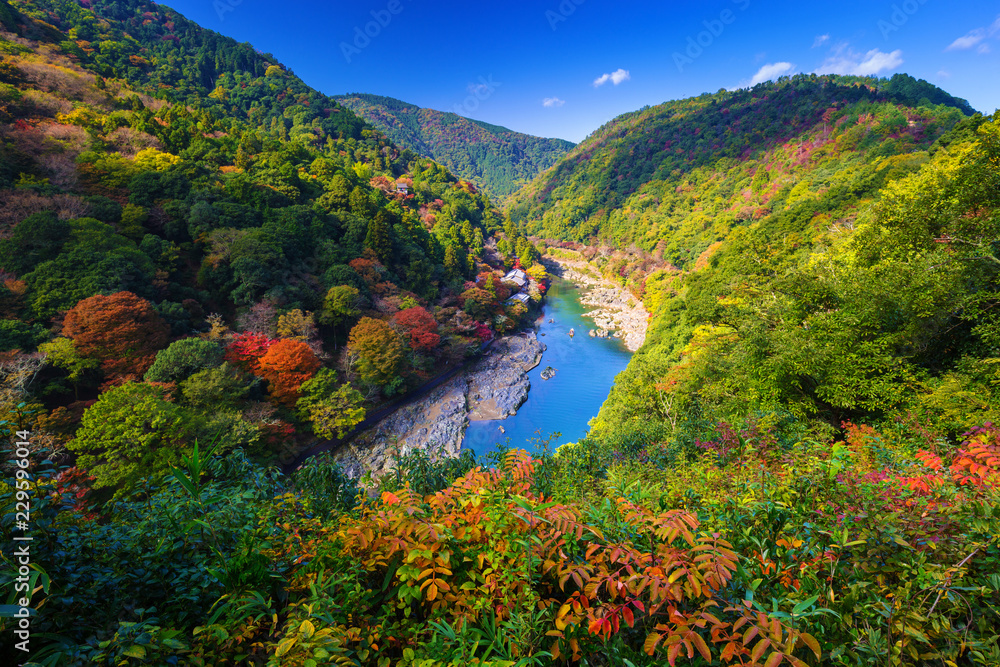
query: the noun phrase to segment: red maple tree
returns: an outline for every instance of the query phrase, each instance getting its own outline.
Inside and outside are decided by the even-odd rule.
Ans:
[[[74,341],[74,345],[81,355],[99,360],[109,380],[118,381],[141,377],[153,363],[157,351],[165,346],[169,339],[169,327],[159,316],[148,301],[130,292],[124,291],[107,296],[97,295],[82,300],[67,313],[64,323],[63,333]]]
[[[394,315],[393,321],[401,327],[406,333],[412,348],[422,352],[430,351],[440,343],[440,336],[437,332],[438,324],[432,315],[425,309],[419,306],[415,306],[401,311]]]
[[[250,333],[236,334],[226,348],[225,359],[249,372],[260,375],[260,360],[278,340],[272,339],[265,335]]]

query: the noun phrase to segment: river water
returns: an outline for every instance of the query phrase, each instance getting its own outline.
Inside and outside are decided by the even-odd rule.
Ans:
[[[555,431],[562,435],[550,444],[550,449],[567,442],[575,442],[583,438],[588,430],[588,421],[597,415],[613,384],[615,376],[625,368],[632,355],[617,338],[591,338],[587,333],[594,325],[593,321],[582,316],[587,309],[579,300],[582,290],[568,281],[553,278],[547,294],[542,316],[537,324],[539,339],[547,347],[538,366],[528,373],[531,387],[526,401],[515,414],[503,420],[471,422],[466,431],[462,447],[473,449],[480,456],[496,449],[497,444],[506,442],[512,447],[536,450],[538,438],[547,438]],[[548,365],[557,370],[555,376],[548,380],[541,379],[540,374]],[[574,338],[567,335],[571,328],[575,330]]]

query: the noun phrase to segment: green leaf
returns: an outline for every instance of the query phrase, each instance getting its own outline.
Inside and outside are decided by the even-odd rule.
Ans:
[[[799,614],[803,612],[814,604],[820,596],[816,595],[795,605],[792,611],[792,614]]]
[[[127,648],[123,651],[123,655],[130,657],[142,659],[146,658],[146,649],[142,646],[136,645],[132,645]]]
[[[297,638],[293,636],[294,637],[288,637],[279,642],[276,648],[275,657],[281,657],[285,655],[294,647]]]
[[[12,617],[22,608],[18,605],[13,605],[5,604],[0,606],[0,617]],[[32,617],[38,613],[33,609],[29,609],[29,613]]]
[[[184,472],[180,469],[172,466],[171,471],[174,476],[186,491],[193,497],[197,497],[197,492],[190,479],[188,479]]]
[[[904,633],[925,643],[930,643],[929,639],[924,633],[908,625],[904,627]]]

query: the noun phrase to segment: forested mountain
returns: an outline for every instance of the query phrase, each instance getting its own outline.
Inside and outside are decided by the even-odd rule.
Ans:
[[[52,2],[0,2],[0,433],[4,444],[2,499],[32,495],[32,526],[60,525],[32,543],[33,567],[57,587],[38,592],[49,612],[37,621],[34,659],[73,665],[129,619],[136,600],[172,623],[189,614],[162,596],[177,593],[182,570],[195,575],[187,592],[172,599],[205,611],[225,588],[205,558],[204,542],[170,539],[172,555],[144,543],[146,530],[129,524],[135,498],[168,487],[155,503],[179,501],[173,466],[198,460],[198,444],[241,465],[252,477],[318,439],[338,437],[361,421],[369,409],[478,353],[484,341],[519,325],[528,308],[508,303],[499,276],[517,261],[528,269],[538,254],[475,187],[428,159],[402,149],[337,103],[311,89],[273,58],[199,27],[167,8],[149,2]],[[100,497],[101,522],[75,502],[46,504],[50,494],[86,487]],[[104,525],[131,545],[79,561]],[[245,525],[209,549],[220,566],[243,547]],[[0,585],[8,602],[12,524],[5,508]],[[15,434],[30,448],[31,477],[12,478]],[[3,661],[23,661],[1,619]]]
[[[490,274],[484,261],[531,264],[537,253],[509,224],[497,251],[490,251],[504,222],[485,196],[434,162],[398,147],[349,111],[309,88],[272,58],[199,27],[170,10],[144,2],[81,4],[57,1],[0,4],[4,33],[0,74],[0,269],[3,273],[0,349],[7,363],[41,372],[31,393],[22,385],[7,400],[33,399],[33,410],[62,411],[62,436],[71,435],[111,393],[126,404],[166,382],[170,396],[195,371],[223,373],[210,381],[235,391],[226,419],[193,398],[178,413],[194,435],[219,427],[247,447],[275,428],[289,436],[282,448],[294,447],[296,429],[325,434],[335,431],[316,415],[333,398],[277,416],[267,409],[246,420],[247,403],[262,398],[260,379],[269,374],[256,362],[275,345],[287,343],[282,361],[298,384],[272,374],[268,384],[276,402],[293,409],[299,386],[322,365],[344,366],[340,379],[328,368],[324,392],[336,390],[351,410],[326,414],[326,419],[358,422],[364,411],[356,385],[370,401],[416,385],[437,365],[462,359],[486,337],[515,325],[523,310],[502,307],[499,294],[479,289]],[[111,486],[146,466],[138,460],[124,455],[110,467],[93,462],[100,486]],[[208,336],[183,372],[169,367],[194,353],[168,353],[165,369],[152,362],[173,339],[183,347],[194,335]],[[469,290],[478,319],[462,311]],[[347,358],[337,344],[350,332]],[[228,368],[218,371],[225,345]],[[85,448],[78,431],[74,447]]]
[[[593,134],[565,159],[518,194],[511,206],[511,217],[545,238],[605,245],[605,271],[654,305],[653,334],[618,384],[602,414],[615,429],[630,404],[643,420],[668,384],[681,402],[727,416],[777,408],[835,426],[848,419],[882,417],[919,396],[915,382],[930,388],[969,363],[965,354],[984,355],[972,337],[966,350],[957,345],[959,330],[989,331],[992,324],[961,323],[972,314],[990,319],[989,308],[956,305],[955,295],[965,289],[976,303],[992,291],[989,267],[989,228],[965,233],[962,243],[946,227],[962,217],[981,217],[971,190],[960,204],[940,204],[944,190],[925,184],[961,165],[964,171],[975,168],[965,153],[988,154],[990,123],[945,92],[902,74],[887,80],[803,75],[746,89],[673,102],[619,117]],[[918,252],[934,271],[919,269],[909,259],[886,273],[893,246],[912,242],[913,229],[879,233],[880,251],[867,247],[891,200],[918,200],[913,184],[908,197],[897,194],[903,183],[921,183],[931,209],[919,215],[936,217],[934,240],[920,240]],[[815,341],[830,326],[840,327],[839,352],[832,340]],[[961,249],[986,259],[941,262]],[[961,178],[990,182],[987,156],[976,175]],[[873,358],[858,357],[869,326]],[[885,296],[863,292],[884,279]],[[951,273],[943,288],[939,271],[953,272],[960,266],[973,272]],[[856,307],[888,310],[841,312],[857,298]],[[810,326],[810,318],[826,312],[823,327]],[[833,368],[838,364],[861,364],[865,371]],[[984,186],[982,207],[991,207],[989,186]],[[923,304],[897,303],[906,294]]]
[[[565,140],[540,138],[446,112],[422,108],[388,97],[368,94],[355,93],[334,97],[338,102],[351,109],[384,133],[398,145],[434,159],[461,177],[469,180],[481,187],[495,200],[502,203],[518,189],[564,156],[575,145]]]
[[[671,262],[692,260],[734,225],[763,216],[775,196],[782,202],[793,185],[826,191],[828,177],[851,161],[869,165],[879,158],[908,153],[926,146],[964,114],[974,113],[968,104],[927,83],[902,74],[887,80],[832,76],[800,75],[788,80],[670,102],[621,115],[595,131],[552,169],[518,192],[508,205],[512,219],[538,235],[579,241],[601,239],[613,244],[634,244],[651,252],[659,243],[674,244],[664,251]],[[674,227],[690,219],[689,213],[700,214],[699,232],[706,218],[717,230],[697,239],[675,233]],[[697,203],[691,196],[691,189],[698,189]],[[848,198],[863,194],[843,192]],[[869,182],[869,192],[879,184]]]

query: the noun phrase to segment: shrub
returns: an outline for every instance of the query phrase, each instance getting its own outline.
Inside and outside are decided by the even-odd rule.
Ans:
[[[170,346],[158,352],[154,362],[145,375],[145,380],[151,382],[172,382],[179,383],[197,372],[216,367],[222,363],[224,351],[219,344],[213,341],[196,338],[189,338],[172,342]]]

